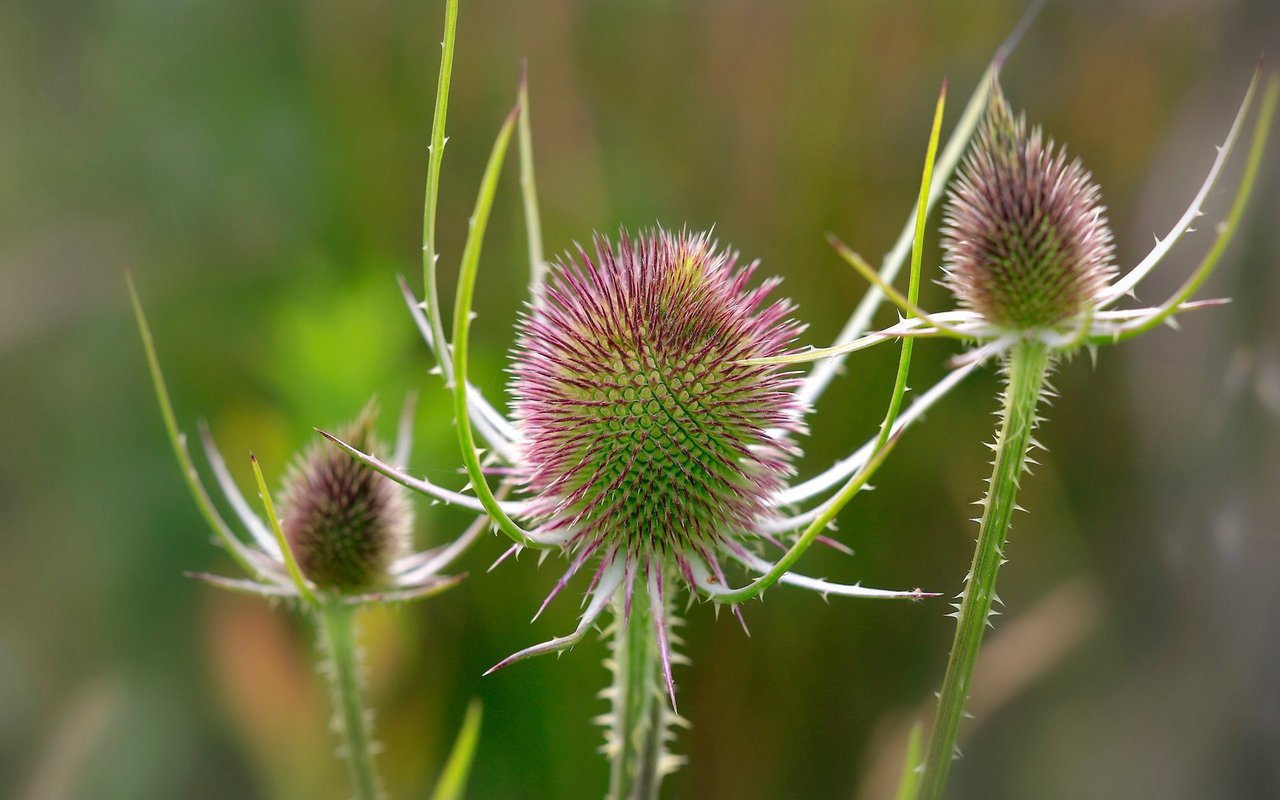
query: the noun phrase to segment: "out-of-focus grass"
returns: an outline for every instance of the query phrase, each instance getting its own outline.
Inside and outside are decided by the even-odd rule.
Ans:
[[[18,0],[0,13],[0,443],[0,793],[19,796],[52,773],[73,797],[339,797],[342,784],[307,634],[292,616],[182,580],[181,570],[226,568],[185,494],[165,443],[125,300],[122,272],[131,267],[149,308],[182,422],[208,417],[245,487],[249,447],[278,468],[317,426],[348,417],[373,393],[393,408],[408,388],[422,389],[415,468],[447,482],[459,465],[445,395],[397,295],[394,273],[418,274],[422,190],[442,10],[430,2],[149,4]],[[1276,486],[1280,482],[1277,179],[1274,152],[1241,237],[1211,290],[1239,301],[1063,374],[1045,465],[1031,483],[1000,594],[1016,613],[1070,578],[1088,577],[1104,610],[1098,631],[982,722],[955,774],[957,797],[1265,796],[1278,790],[1280,644]],[[822,240],[830,229],[870,257],[889,245],[910,208],[934,93],[942,75],[966,90],[1021,9],[1019,4],[801,2],[504,3],[463,3],[440,210],[443,292],[450,293],[471,200],[492,135],[514,97],[520,57],[529,57],[537,163],[548,252],[624,223],[708,226],[786,280],[816,344],[831,336],[864,288]],[[673,794],[706,798],[849,797],[862,780],[886,718],[923,703],[939,678],[952,628],[942,606],[832,602],[780,590],[746,610],[753,636],[695,606],[687,634],[694,666],[676,672],[695,729],[678,745],[694,762],[671,781]],[[1005,71],[1007,93],[1090,166],[1104,188],[1125,263],[1138,258],[1199,179],[1259,51],[1278,39],[1277,10],[1261,3],[1051,3]],[[511,565],[483,574],[502,545],[492,540],[467,558],[471,581],[417,609],[372,616],[366,637],[388,781],[397,798],[427,793],[472,695],[484,697],[486,722],[470,784],[471,797],[579,797],[599,794],[606,770],[589,717],[605,677],[600,644],[481,680],[478,673],[514,649],[569,627],[573,603],[557,604],[532,627],[523,611],[549,588],[554,570]],[[842,515],[842,536],[858,554],[810,553],[807,572],[955,592],[971,546],[966,504],[980,494],[995,380],[979,376],[904,441],[870,493]],[[499,397],[511,322],[524,291],[524,242],[514,170],[507,171],[490,232],[473,346],[475,380]],[[873,431],[894,367],[891,353],[859,356],[817,409],[804,469],[818,469]],[[467,516],[420,504],[422,542],[457,532]],[[946,350],[918,346],[916,387],[940,373]],[[926,285],[925,305],[941,305],[941,289]]]

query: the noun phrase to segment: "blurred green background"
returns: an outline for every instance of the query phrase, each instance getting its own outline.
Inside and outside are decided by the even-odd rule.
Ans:
[[[421,207],[443,2],[20,0],[0,4],[0,484],[0,796],[24,798],[344,798],[309,632],[296,616],[182,579],[182,570],[232,571],[197,515],[168,451],[123,286],[131,268],[149,312],[183,425],[208,418],[244,487],[251,447],[276,481],[291,452],[377,395],[389,411],[410,388],[422,389],[415,470],[449,482],[459,465],[444,394],[394,286],[399,271],[418,287]],[[1236,302],[1060,371],[1040,469],[1025,487],[1000,593],[1009,607],[988,648],[952,794],[972,798],[1259,798],[1280,796],[1280,172],[1275,136],[1252,210],[1208,292]],[[708,0],[463,2],[439,224],[447,296],[484,156],[513,97],[521,58],[529,58],[536,155],[548,251],[625,224],[707,227],[785,280],[815,343],[828,342],[865,288],[823,243],[828,230],[875,258],[892,243],[911,206],[936,91],[945,75],[953,88],[947,128],[1023,3]],[[753,635],[695,605],[685,632],[693,666],[676,668],[683,710],[695,727],[677,745],[692,761],[669,781],[668,796],[692,798],[885,798],[910,721],[930,707],[954,628],[943,605],[838,601],[783,588],[745,610]],[[1280,51],[1280,7],[1273,2],[1051,2],[1006,67],[1006,94],[1084,161],[1104,187],[1123,265],[1136,262],[1195,194],[1262,50]],[[481,680],[482,670],[516,649],[570,629],[576,608],[568,595],[532,626],[527,621],[561,569],[529,557],[484,574],[504,544],[489,538],[464,559],[472,580],[427,604],[367,618],[371,692],[393,797],[425,797],[471,697],[482,697],[486,716],[471,798],[599,797],[606,779],[595,694],[606,680],[600,641]],[[965,520],[983,487],[997,381],[991,368],[968,382],[904,441],[876,482],[841,518],[841,536],[857,555],[810,551],[803,571],[880,586],[959,591],[976,528]],[[524,233],[513,170],[508,169],[487,242],[478,308],[474,377],[493,398],[502,396],[504,358],[525,284]],[[802,473],[819,470],[871,433],[889,389],[894,352],[859,354],[817,407]],[[1208,247],[1206,234],[1190,235],[1140,296],[1158,302]],[[461,529],[468,516],[419,502],[419,543],[440,542]],[[917,347],[915,387],[942,375],[948,345]],[[927,285],[926,306],[946,306],[941,288]],[[1230,195],[1215,193],[1207,230]]]

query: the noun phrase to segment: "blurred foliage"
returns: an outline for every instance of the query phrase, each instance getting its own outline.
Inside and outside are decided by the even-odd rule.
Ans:
[[[7,454],[0,467],[0,795],[56,798],[343,797],[310,634],[295,616],[181,579],[182,570],[229,568],[199,521],[167,449],[125,297],[122,271],[134,270],[184,425],[207,417],[228,456],[257,451],[274,480],[313,427],[347,419],[374,393],[391,409],[409,389],[421,389],[415,469],[447,482],[459,467],[445,396],[397,293],[396,272],[418,285],[421,202],[442,15],[439,3],[325,0],[304,3],[17,0],[0,6],[0,429]],[[1044,440],[1051,451],[1026,489],[1000,593],[1015,618],[1065,582],[1081,579],[1104,610],[1087,633],[976,722],[955,775],[955,797],[1273,797],[1280,793],[1280,582],[1280,497],[1280,308],[1277,146],[1274,142],[1251,215],[1210,291],[1239,300],[1130,347],[1065,365]],[[551,251],[621,225],[707,226],[786,281],[816,344],[830,339],[864,288],[822,240],[830,229],[871,257],[887,249],[909,211],[933,100],[944,74],[963,97],[1021,10],[1021,2],[962,3],[475,0],[462,5],[440,216],[443,290],[448,296],[482,162],[528,57],[546,241]],[[781,588],[745,610],[753,636],[695,606],[686,633],[694,666],[678,669],[690,765],[671,780],[671,796],[707,798],[884,797],[892,791],[910,719],[929,704],[953,630],[941,604],[831,603]],[[1103,2],[1051,2],[1004,72],[1009,98],[1083,159],[1104,187],[1124,264],[1136,261],[1196,188],[1262,49],[1275,53],[1280,13],[1270,0]],[[592,797],[605,785],[595,693],[606,679],[599,642],[481,680],[481,671],[515,649],[571,627],[572,601],[526,623],[559,571],[529,558],[484,573],[504,544],[488,540],[465,559],[472,580],[421,607],[370,616],[365,636],[388,781],[395,797],[425,797],[443,764],[470,697],[483,697],[486,721],[469,787],[471,797]],[[971,381],[904,441],[870,493],[843,514],[840,535],[858,554],[812,553],[804,570],[881,586],[957,590],[971,547],[968,503],[980,495],[996,385],[992,370]],[[473,373],[490,396],[500,397],[513,320],[525,288],[523,232],[513,171],[508,173],[486,246]],[[859,355],[817,408],[803,470],[819,470],[872,431],[892,379],[892,352]],[[465,514],[420,502],[419,542],[440,542],[467,523]],[[942,374],[947,348],[918,347],[915,386]],[[1205,241],[1194,237],[1153,284],[1174,285]],[[940,288],[926,285],[925,306],[945,304]],[[232,464],[248,487],[248,462]]]

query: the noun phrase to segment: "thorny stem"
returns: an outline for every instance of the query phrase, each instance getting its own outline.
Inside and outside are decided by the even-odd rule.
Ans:
[[[356,607],[337,601],[322,603],[318,608],[316,616],[329,662],[329,673],[335,706],[335,725],[340,728],[344,743],[343,747],[355,800],[379,800],[382,795],[374,761],[374,748],[371,721],[361,701],[356,615]]]
[[[605,692],[612,704],[612,713],[604,718],[608,725],[605,749],[611,763],[608,800],[657,800],[663,778],[672,766],[666,752],[667,725],[670,721],[661,678],[661,664],[645,580],[637,580],[631,601],[630,620],[625,609],[627,586],[619,587],[613,603],[614,625],[611,664],[614,675],[612,685]]]
[[[446,144],[445,127],[455,42],[458,7],[457,0],[450,0],[447,4],[441,62],[433,118],[432,131],[424,205],[423,244],[423,261],[424,289],[434,349],[447,380],[450,376],[450,367],[446,342],[444,335],[437,277],[438,254],[435,234],[440,174],[444,148]]]
[[[976,549],[957,616],[958,623],[929,742],[919,800],[940,800],[945,788],[980,646],[990,616],[999,566],[1005,562],[1004,549],[1018,489],[1037,419],[1036,413],[1052,361],[1049,345],[1035,340],[1023,340],[1012,348],[1007,368],[1007,384],[1003,404],[1003,420],[996,445],[995,456]]]

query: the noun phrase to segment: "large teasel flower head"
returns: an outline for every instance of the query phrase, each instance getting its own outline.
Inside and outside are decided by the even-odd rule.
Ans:
[[[580,549],[654,569],[670,557],[679,562],[718,550],[726,538],[748,535],[769,512],[769,502],[791,472],[790,459],[797,452],[788,435],[802,431],[802,407],[793,394],[794,378],[775,366],[744,364],[744,360],[784,354],[801,328],[788,318],[793,308],[785,299],[764,305],[777,280],[748,288],[755,265],[737,269],[734,254],[718,250],[707,234],[674,234],[658,229],[633,239],[622,233],[615,249],[603,236],[596,239],[594,257],[583,251],[553,266],[543,291],[520,323],[512,386],[516,420],[524,436],[521,478],[533,499],[526,514],[546,532],[571,531]]]
[[[386,583],[391,564],[408,550],[412,526],[412,511],[406,489],[322,441],[317,441],[300,454],[286,475],[281,500],[281,523],[286,539],[304,575],[322,589],[350,591],[372,588]],[[388,452],[372,433],[377,409],[371,404],[342,433],[344,439],[374,454]]]
[[[903,431],[954,384],[934,386],[903,408],[904,377],[899,378],[879,431],[845,458],[803,480],[792,480],[804,414],[830,378],[829,371],[793,372],[794,341],[803,328],[791,319],[791,303],[767,300],[778,281],[752,282],[756,264],[738,268],[736,254],[720,248],[708,235],[652,230],[636,236],[596,237],[592,251],[579,247],[552,264],[543,258],[523,85],[520,100],[500,129],[484,173],[459,263],[451,336],[447,340],[435,274],[434,204],[438,159],[429,165],[424,250],[424,301],[402,281],[406,304],[426,343],[439,357],[439,373],[450,391],[467,484],[459,492],[412,474],[331,435],[339,448],[405,487],[477,513],[513,542],[500,561],[528,549],[561,552],[569,562],[534,618],[583,571],[591,575],[574,631],[515,652],[488,672],[537,655],[563,652],[581,642],[607,613],[613,618],[615,683],[609,748],[626,748],[638,729],[630,725],[632,692],[649,695],[628,673],[648,671],[656,658],[675,713],[673,610],[681,591],[729,609],[742,622],[741,605],[781,583],[828,596],[917,599],[931,595],[918,589],[892,591],[810,577],[793,570],[798,559],[816,541],[849,551],[827,535],[841,509],[867,484]],[[484,235],[506,151],[518,127],[532,299],[518,323],[511,363],[512,418],[490,403],[469,376],[470,328]],[[737,587],[725,567],[752,575]],[[444,141],[437,126],[432,153]],[[930,147],[936,150],[937,118]]]
[[[995,80],[983,121],[947,200],[944,227],[945,284],[964,307],[981,315],[987,322],[1008,329],[1040,329],[1054,326],[1094,305],[1114,275],[1112,238],[1097,185],[1078,160],[1069,161],[1065,150],[1046,140],[1038,127],[1028,132],[1024,114],[1016,117]]]

